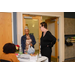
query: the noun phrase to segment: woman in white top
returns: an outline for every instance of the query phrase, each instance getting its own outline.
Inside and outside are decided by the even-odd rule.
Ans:
[[[26,46],[25,51],[27,52],[30,44],[32,47],[32,41],[29,35],[27,36],[26,37]]]

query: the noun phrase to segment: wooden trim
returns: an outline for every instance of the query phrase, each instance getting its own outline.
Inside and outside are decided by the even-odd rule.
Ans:
[[[58,18],[56,18],[55,21],[55,35],[56,39],[55,48],[55,56],[57,59],[57,63],[58,61],[58,26],[57,21],[58,23]]]
[[[58,57],[55,56],[50,56],[56,58]]]
[[[40,40],[42,33],[42,31],[40,29],[40,24],[42,21],[40,16],[39,18],[39,54],[40,52]]]
[[[55,35],[56,39],[55,50],[56,48],[55,52],[56,50],[55,55],[57,58],[58,54],[58,39],[57,41],[58,37],[58,23],[57,25],[58,17],[55,22]]]
[[[55,23],[50,21],[53,20],[57,19],[57,17],[52,17],[54,18],[46,19],[45,21],[46,23],[50,22],[48,23]]]

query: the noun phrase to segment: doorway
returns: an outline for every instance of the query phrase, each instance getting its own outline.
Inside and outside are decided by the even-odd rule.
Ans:
[[[43,20],[44,21],[46,22],[48,26],[47,26],[49,31],[57,38],[56,44],[53,46],[52,50],[52,54],[51,59],[53,62],[57,62],[58,60],[58,19],[59,18],[55,17],[50,16],[52,17],[48,16],[43,16],[29,15],[24,15],[23,13],[23,36],[25,34],[24,31],[25,26],[29,26],[28,27],[30,31],[30,34],[33,34],[36,40],[35,50],[38,51],[39,51],[38,54],[40,51],[40,38],[42,34],[41,30],[40,29],[40,24]]]
[[[29,15],[27,15],[23,14],[23,35],[25,35],[24,28],[25,30],[25,27],[26,25],[29,29],[29,33],[33,35],[34,35],[36,42],[35,47],[34,45],[35,49],[35,53],[36,51],[39,55],[40,51],[40,40],[42,32],[41,32],[40,28],[40,24],[42,21],[41,16]]]
[[[52,35],[56,37],[56,42],[54,46],[52,47],[52,51],[51,60],[54,62],[58,62],[59,60],[59,56],[58,51],[59,53],[58,49],[58,45],[59,41],[58,37],[58,33],[59,27],[58,29],[59,22],[59,18],[57,17],[50,17],[50,18],[45,20],[45,22],[46,22],[48,26],[48,30],[52,33]]]

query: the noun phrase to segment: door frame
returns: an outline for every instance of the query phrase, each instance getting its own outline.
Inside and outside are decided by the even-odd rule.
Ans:
[[[11,17],[12,24],[12,43],[14,43],[14,33],[13,22],[13,12],[2,12],[5,13],[11,13],[11,14],[12,19]]]
[[[59,60],[60,62],[64,61],[64,57],[65,53],[64,54],[65,49],[64,46],[65,48],[64,39],[64,12],[17,12],[17,35],[18,37],[17,38],[17,42],[20,46],[21,44],[20,40],[23,34],[23,28],[22,30],[23,26],[23,22],[22,15],[25,14],[35,15],[39,15],[42,16],[40,15],[44,16],[57,17],[59,17],[59,34],[58,32],[59,36]],[[20,28],[20,32],[19,30]],[[18,34],[19,34],[20,35],[18,35]]]

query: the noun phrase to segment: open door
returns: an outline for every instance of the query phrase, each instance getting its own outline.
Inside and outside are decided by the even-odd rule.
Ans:
[[[33,34],[35,38],[36,42],[35,46],[35,50],[39,50],[40,53],[40,38],[42,33],[40,29],[40,24],[42,21],[42,20],[41,16],[29,15],[27,15],[23,14],[23,35],[25,35],[24,28],[25,30],[25,26],[28,26],[30,34]]]
[[[0,56],[2,54],[3,50],[3,46],[7,43],[12,43],[12,14],[10,13],[4,13],[0,12]]]
[[[51,61],[56,62],[58,62],[58,18],[56,17],[54,18],[46,19],[45,22],[46,22],[48,26],[47,26],[49,31],[56,37],[56,43],[52,48],[52,50]]]

